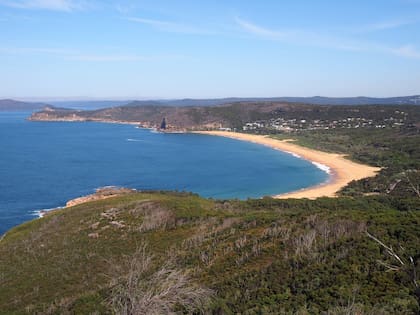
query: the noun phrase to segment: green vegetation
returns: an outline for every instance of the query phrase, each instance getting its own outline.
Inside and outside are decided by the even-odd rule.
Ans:
[[[177,313],[244,314],[412,314],[419,310],[413,279],[413,271],[420,272],[418,265],[420,258],[420,198],[398,198],[390,196],[323,198],[316,200],[276,200],[269,198],[244,201],[220,201],[208,200],[189,194],[155,192],[151,193],[135,193],[55,211],[43,218],[26,223],[9,231],[0,243],[0,314],[140,314],[146,309],[148,314]],[[394,249],[405,264],[400,266],[384,247],[368,236],[367,232]],[[409,262],[409,256],[414,258],[415,270]]]

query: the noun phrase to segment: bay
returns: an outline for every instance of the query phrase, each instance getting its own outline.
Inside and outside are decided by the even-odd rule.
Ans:
[[[149,130],[136,128],[132,125],[96,123],[90,122],[30,122],[25,119],[30,113],[4,113],[0,114],[0,235],[12,227],[35,217],[36,210],[47,209],[64,205],[67,200],[91,193],[98,187],[109,186],[121,186],[145,190],[171,190],[195,192],[204,197],[221,199],[236,198],[240,199],[255,198],[292,191],[319,184],[327,179],[328,175],[308,161],[297,158],[289,154],[256,144],[219,137],[193,134],[176,134],[154,133]]]

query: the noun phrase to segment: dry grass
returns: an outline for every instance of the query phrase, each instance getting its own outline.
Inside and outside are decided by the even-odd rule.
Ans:
[[[186,249],[193,249],[201,245],[205,242],[211,239],[217,243],[219,236],[224,233],[229,229],[241,222],[241,219],[239,218],[230,217],[222,220],[221,222],[214,218],[210,218],[203,222],[198,227],[194,235],[187,239],[183,241],[182,246]]]
[[[311,215],[306,219],[305,224],[306,229],[302,232],[294,236],[291,240],[292,245],[295,251],[295,255],[299,257],[311,255],[315,257],[320,249],[324,248],[331,244],[336,242],[341,239],[358,238],[364,235],[366,228],[366,222],[356,222],[345,219],[338,220],[333,223],[320,219],[315,215]]]
[[[179,269],[172,263],[168,262],[156,269],[153,265],[153,256],[149,254],[145,246],[143,246],[128,260],[129,268],[128,273],[124,276],[113,280],[113,286],[112,295],[110,299],[110,304],[114,312],[121,315],[148,314],[152,315],[165,314],[176,314],[176,310],[184,310],[189,313],[196,312],[204,313],[206,305],[213,295],[212,291],[198,285],[193,282],[188,271]]]
[[[139,228],[140,232],[144,232],[161,228],[165,229],[175,227],[176,223],[176,219],[172,212],[166,209],[160,208],[154,208],[156,209],[146,211],[144,216],[143,221]]]

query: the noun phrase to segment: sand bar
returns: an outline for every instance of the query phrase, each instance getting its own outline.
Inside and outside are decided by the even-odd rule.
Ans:
[[[350,182],[354,180],[359,180],[368,177],[372,177],[381,169],[379,168],[357,163],[346,159],[345,155],[332,153],[323,152],[300,146],[291,142],[293,140],[278,140],[261,135],[255,135],[224,131],[201,131],[195,133],[226,137],[239,140],[247,141],[268,146],[272,148],[291,153],[321,166],[323,165],[329,167],[330,177],[328,181],[319,185],[288,193],[272,196],[276,198],[305,198],[314,199],[320,197],[337,197],[336,193]]]

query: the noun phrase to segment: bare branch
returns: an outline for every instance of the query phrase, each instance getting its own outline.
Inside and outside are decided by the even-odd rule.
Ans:
[[[401,265],[402,266],[406,265],[405,264],[400,257],[396,254],[392,248],[386,245],[381,241],[377,238],[368,232],[366,232],[368,236],[369,237],[375,241],[379,244],[388,251],[385,251],[392,257],[396,259]]]
[[[178,314],[175,311],[176,307],[182,306],[189,315],[195,312],[204,313],[206,305],[212,297],[213,291],[198,284],[192,278],[191,271],[177,268],[174,262],[168,261],[161,265],[157,266],[153,260],[154,256],[147,251],[146,245],[142,245],[127,261],[127,270],[111,280],[112,291],[109,302],[115,314],[127,315],[140,314],[148,314],[152,315],[165,314]]]
[[[410,256],[409,259],[411,263],[412,267],[413,275],[412,274],[413,282],[416,288],[418,288],[417,277],[415,265],[414,260],[412,256]]]
[[[408,256],[406,265],[401,258],[397,255],[391,247],[386,245],[376,237],[366,231],[367,236],[376,242],[386,250],[386,253],[396,260],[400,265],[400,266],[395,265],[391,264],[378,260],[378,263],[386,268],[387,268],[386,272],[394,271],[406,273],[410,277],[415,289],[413,293],[417,297],[417,301],[420,306],[420,300],[419,287],[417,281],[416,264],[412,256]],[[400,248],[404,253],[404,247],[400,246]]]
[[[407,171],[405,172],[404,173],[405,177],[414,193],[420,198],[420,185],[418,184],[415,185],[411,179],[408,174],[408,171]],[[413,171],[416,172],[418,171]]]
[[[392,271],[399,271],[401,268],[397,266],[386,263],[380,260],[377,260],[378,263],[383,266],[387,268],[388,269],[387,272]]]

